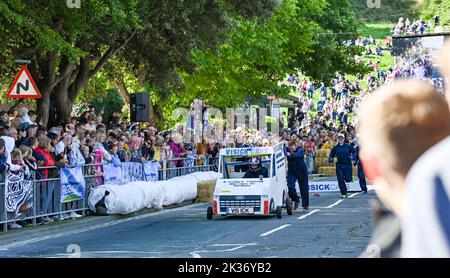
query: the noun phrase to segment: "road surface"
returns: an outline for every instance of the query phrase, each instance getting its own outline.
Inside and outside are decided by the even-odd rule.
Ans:
[[[339,199],[340,193],[321,193],[320,197],[311,195],[310,200],[311,206],[309,211],[305,212],[300,209],[289,217],[284,210],[283,218],[270,217],[258,218],[252,217],[238,218],[234,217],[220,218],[209,222],[206,218],[207,204],[193,204],[155,212],[143,212],[130,216],[92,216],[81,219],[64,221],[34,228],[26,228],[6,233],[0,233],[0,257],[67,257],[71,256],[90,257],[106,257],[201,258],[292,258],[315,257],[357,257],[366,247],[371,237],[372,219],[370,200],[376,199],[374,192],[369,190],[369,194],[350,193],[348,199],[343,200]]]

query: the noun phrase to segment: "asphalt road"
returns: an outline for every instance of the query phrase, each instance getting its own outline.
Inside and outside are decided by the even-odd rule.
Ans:
[[[300,209],[289,217],[284,210],[283,218],[269,217],[219,218],[209,222],[206,218],[207,204],[195,204],[154,212],[144,212],[131,216],[109,216],[105,217],[95,216],[55,223],[35,228],[27,228],[6,233],[0,233],[0,257],[67,257],[71,256],[90,257],[147,257],[168,258],[172,257],[231,258],[291,258],[314,257],[357,257],[366,247],[371,237],[372,223],[370,200],[376,199],[374,192],[369,190],[369,194],[351,193],[349,198],[341,201],[338,193],[321,193],[320,197],[310,196],[311,207],[308,213]]]

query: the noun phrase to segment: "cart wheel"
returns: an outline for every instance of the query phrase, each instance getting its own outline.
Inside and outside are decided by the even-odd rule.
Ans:
[[[278,219],[281,219],[282,217],[282,210],[281,206],[277,206],[276,211],[276,215]]]
[[[288,197],[286,200],[286,204],[287,214],[289,215],[293,215],[293,207],[291,199]]]
[[[212,220],[213,216],[213,212],[212,207],[208,207],[207,210],[207,218],[208,220]]]

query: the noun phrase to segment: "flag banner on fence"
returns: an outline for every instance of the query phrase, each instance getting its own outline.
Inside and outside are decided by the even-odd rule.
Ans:
[[[33,181],[24,179],[24,172],[8,172],[6,176],[5,183],[6,188],[5,197],[5,201],[6,211],[10,213],[15,213],[15,217],[17,217],[23,212],[27,210],[32,207],[33,199]]]
[[[85,194],[85,181],[82,170],[81,166],[73,168],[61,168],[60,174],[61,178],[61,201],[62,203],[84,198]]]
[[[107,164],[103,166],[104,178],[104,184],[110,184],[119,185],[123,184],[122,181],[122,168],[121,166],[117,167],[114,164],[110,163],[112,164]]]
[[[159,179],[159,171],[161,168],[161,166],[159,162],[155,161],[151,161],[144,163],[144,174],[147,182],[148,181],[158,181]]]
[[[124,184],[136,181],[143,181],[144,179],[144,174],[143,167],[142,163],[130,162],[124,162],[126,163],[122,163],[122,184]]]

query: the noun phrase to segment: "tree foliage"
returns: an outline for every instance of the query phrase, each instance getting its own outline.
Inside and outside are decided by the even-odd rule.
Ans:
[[[348,0],[313,0],[309,1],[291,0],[285,0],[278,8],[270,18],[263,24],[255,20],[240,20],[240,24],[231,32],[229,41],[221,46],[218,52],[210,51],[195,51],[191,57],[197,66],[195,75],[183,74],[189,96],[186,100],[201,96],[217,107],[232,107],[243,102],[247,97],[260,98],[265,95],[274,94],[281,96],[288,93],[288,89],[279,85],[289,72],[297,69],[302,71],[313,79],[329,82],[336,72],[356,73],[365,70],[363,66],[356,64],[354,56],[361,53],[361,49],[354,47],[345,47],[342,41],[357,37],[358,20],[350,9]]]

